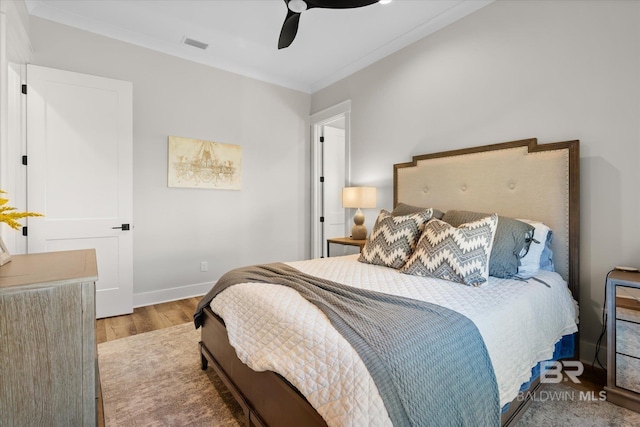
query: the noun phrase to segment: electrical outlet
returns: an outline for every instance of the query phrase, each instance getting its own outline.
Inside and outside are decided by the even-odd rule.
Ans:
[[[207,272],[208,270],[208,263],[206,261],[202,261],[200,265],[200,271],[203,272]]]

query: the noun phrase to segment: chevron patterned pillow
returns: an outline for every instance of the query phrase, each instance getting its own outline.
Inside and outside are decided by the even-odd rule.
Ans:
[[[502,278],[510,278],[518,274],[518,268],[520,264],[520,255],[524,248],[524,254],[529,248],[533,235],[534,227],[527,223],[513,218],[502,216],[498,216],[498,224],[489,262],[489,275]],[[455,227],[485,218],[492,214],[468,211],[449,210],[441,219]]]
[[[402,216],[392,216],[387,210],[381,210],[373,229],[363,248],[358,261],[366,263],[385,266],[397,269],[401,268],[410,257],[426,224],[431,218],[433,214],[432,208],[414,214]]]
[[[489,266],[489,259],[498,222],[498,215],[494,214],[480,220],[460,225],[456,228],[443,221],[434,219],[427,224],[413,254],[400,271],[406,274],[438,278],[473,286],[479,286],[488,280]]]

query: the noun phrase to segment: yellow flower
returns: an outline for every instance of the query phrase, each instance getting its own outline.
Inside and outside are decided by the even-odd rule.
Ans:
[[[0,198],[0,222],[4,222],[12,228],[17,230],[22,226],[16,220],[25,217],[44,216],[40,213],[28,212],[13,212],[17,209],[15,207],[5,206],[9,201],[8,199],[4,198]],[[4,191],[0,190],[0,193],[7,193]]]

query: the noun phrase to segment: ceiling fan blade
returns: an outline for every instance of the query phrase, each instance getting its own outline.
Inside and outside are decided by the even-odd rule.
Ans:
[[[309,7],[325,8],[338,9],[357,8],[367,6],[378,2],[380,0],[305,0]]]
[[[279,38],[278,45],[278,49],[286,48],[291,45],[297,34],[301,13],[302,11],[314,8],[327,8],[338,9],[357,8],[367,6],[378,2],[380,0],[294,0],[295,4],[290,0],[283,0],[287,6],[287,15],[283,24]]]
[[[289,10],[282,27],[278,43],[278,49],[282,49],[288,47],[292,43],[296,36],[298,29],[299,22],[300,18],[300,13],[296,13]]]

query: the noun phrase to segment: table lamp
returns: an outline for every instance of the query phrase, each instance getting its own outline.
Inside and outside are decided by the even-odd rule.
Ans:
[[[354,216],[354,225],[351,230],[351,238],[355,240],[364,240],[367,236],[367,230],[364,224],[365,220],[364,214],[362,213],[361,208],[376,208],[376,187],[344,187],[342,193],[342,204],[343,208],[357,208],[357,212]]]

